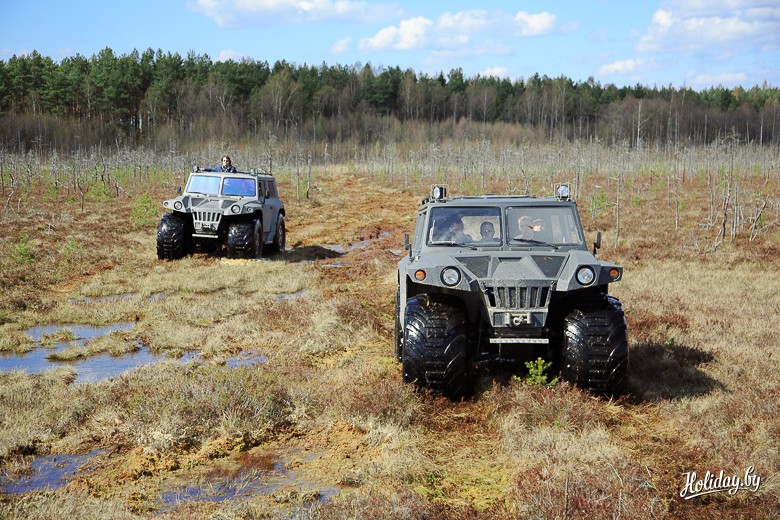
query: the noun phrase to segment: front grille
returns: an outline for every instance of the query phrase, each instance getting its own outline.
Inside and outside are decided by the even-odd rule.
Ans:
[[[206,223],[214,223],[218,224],[221,220],[222,214],[218,212],[197,211],[193,212],[195,222]]]
[[[492,307],[503,309],[516,310],[541,308],[545,308],[549,305],[550,291],[550,286],[509,286],[491,287],[489,286],[484,289],[488,304]]]

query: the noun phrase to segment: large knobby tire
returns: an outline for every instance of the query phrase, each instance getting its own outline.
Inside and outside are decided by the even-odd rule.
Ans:
[[[275,235],[273,241],[271,245],[271,250],[274,252],[284,252],[286,245],[286,230],[284,216],[280,213],[278,217]]]
[[[239,258],[256,259],[262,256],[262,231],[260,221],[256,220],[251,221],[237,222],[232,223],[228,226],[227,241],[227,256],[230,258]]]
[[[397,293],[394,316],[395,325],[394,326],[395,331],[394,335],[395,357],[398,362],[403,361],[403,328],[400,319],[400,288],[399,286]]]
[[[468,393],[471,388],[471,378],[467,348],[466,316],[461,309],[424,295],[419,295],[408,299],[406,304],[402,355],[403,377],[406,382],[413,382],[421,387],[427,387],[435,393],[440,393],[452,399],[456,399]]]
[[[622,306],[618,299],[608,295],[602,295],[581,304],[564,319],[562,350],[564,377],[573,384],[599,392],[616,395],[624,390],[627,382],[628,356],[626,322]]]
[[[191,238],[187,232],[187,222],[185,218],[178,214],[174,213],[168,213],[163,216],[158,226],[157,235],[157,255],[158,259],[172,260],[181,258],[189,252],[189,244]]]

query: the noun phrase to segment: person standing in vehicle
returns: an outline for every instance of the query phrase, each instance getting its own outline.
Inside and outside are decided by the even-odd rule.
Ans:
[[[216,166],[212,168],[205,169],[204,171],[211,172],[225,172],[234,173],[238,170],[232,165],[232,161],[228,155],[224,155],[222,158],[221,165]]]

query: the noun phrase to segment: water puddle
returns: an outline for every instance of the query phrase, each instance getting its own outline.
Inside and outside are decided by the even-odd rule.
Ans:
[[[392,234],[388,231],[383,231],[376,237],[363,240],[353,243],[346,247],[341,245],[335,244],[321,245],[322,248],[341,254],[347,253],[348,251],[352,251],[365,249],[370,245],[382,239],[389,237]]]
[[[254,354],[250,354],[252,355],[242,353],[236,356],[230,358],[224,363],[231,368],[237,368],[243,366],[250,366],[256,364],[262,364],[268,362],[268,357],[264,355]]]
[[[276,302],[287,301],[299,299],[306,295],[307,291],[305,288],[297,291],[293,293],[282,293],[277,295],[275,299]]]
[[[89,341],[112,333],[131,329],[135,326],[135,322],[120,322],[105,326],[97,326],[85,324],[53,324],[34,326],[28,329],[27,333],[33,341],[40,345],[46,338],[56,338],[58,334],[67,331],[72,332],[69,335],[73,340],[57,342],[57,347],[65,346],[70,343],[79,343],[83,344]]]
[[[344,268],[351,267],[353,263],[346,263],[341,260],[337,260],[330,262],[321,264],[321,267],[326,268]]]
[[[31,474],[20,478],[16,481],[0,485],[0,493],[13,494],[20,494],[33,491],[48,490],[55,490],[66,485],[79,471],[81,467],[91,460],[97,455],[107,450],[98,449],[83,455],[50,455],[37,458],[31,464]]]
[[[321,247],[330,251],[341,254],[346,253],[347,249],[343,246],[334,244],[328,244],[326,245],[322,245]]]
[[[76,383],[91,383],[114,377],[128,370],[158,361],[166,357],[161,354],[153,354],[144,346],[136,342],[137,350],[117,356],[105,352],[70,361],[52,359],[51,356],[70,348],[84,346],[87,342],[116,332],[130,330],[135,326],[135,322],[124,322],[103,326],[76,324],[67,325],[59,324],[36,326],[29,329],[27,333],[37,345],[36,349],[23,354],[0,353],[0,371],[20,370],[30,374],[38,374],[52,369],[57,366],[71,366],[76,372]],[[198,354],[191,352],[187,352],[178,360],[183,363],[197,358]]]
[[[244,464],[238,468],[226,469],[216,469],[205,475],[188,480],[188,484],[177,486],[169,491],[163,492],[160,498],[162,505],[158,513],[174,510],[181,502],[217,502],[250,497],[254,495],[272,495],[276,503],[307,506],[316,503],[326,503],[340,491],[338,487],[320,487],[299,477],[295,471],[287,470],[285,461],[277,461],[264,464]],[[249,459],[258,458],[249,455]]]

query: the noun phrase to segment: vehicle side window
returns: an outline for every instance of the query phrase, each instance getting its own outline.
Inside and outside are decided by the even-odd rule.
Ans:
[[[266,181],[258,181],[258,186],[260,194],[260,196],[264,198],[267,190],[267,185]]]
[[[425,220],[426,214],[418,215],[418,219],[416,227],[414,231],[414,235],[412,238],[413,251],[419,251],[424,239],[425,231]]]
[[[269,198],[277,198],[277,192],[276,185],[275,181],[268,181],[268,184]]]

